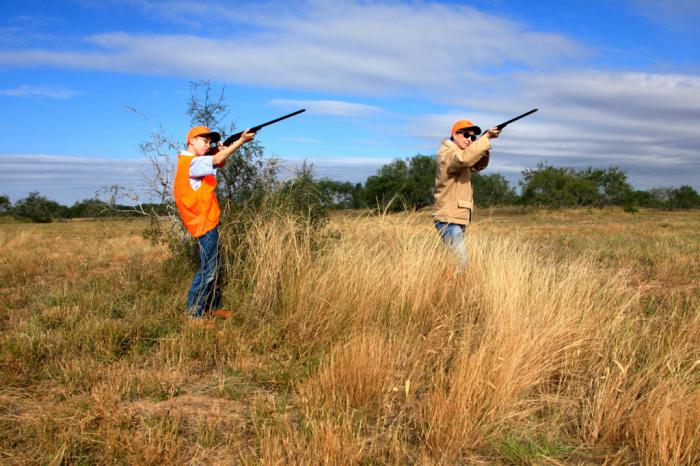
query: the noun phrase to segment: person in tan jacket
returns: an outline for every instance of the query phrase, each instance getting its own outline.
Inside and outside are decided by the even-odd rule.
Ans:
[[[481,138],[477,139],[482,130],[468,120],[459,120],[452,127],[451,137],[442,141],[436,157],[435,200],[433,219],[442,240],[456,252],[462,264],[467,264],[468,254],[464,240],[467,227],[472,218],[473,204],[473,193],[471,179],[471,174],[485,169],[488,165],[492,139],[497,138],[501,131],[496,128],[491,128]]]

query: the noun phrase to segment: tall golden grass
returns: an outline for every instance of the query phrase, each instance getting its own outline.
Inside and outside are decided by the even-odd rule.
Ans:
[[[543,229],[540,237],[554,233],[531,215],[523,219],[499,217],[474,225],[468,239],[471,263],[465,268],[441,245],[426,215],[419,215],[339,216],[323,232],[285,216],[257,223],[247,234],[249,256],[228,264],[226,298],[239,309],[236,317],[209,330],[187,326],[182,302],[192,271],[163,272],[164,251],[140,239],[134,226],[103,227],[100,239],[73,241],[74,223],[25,230],[13,225],[0,231],[4,306],[0,344],[3,393],[0,397],[0,460],[9,463],[99,463],[390,464],[522,463],[700,464],[700,291],[691,282],[697,271],[689,259],[700,247],[698,239],[682,239],[675,258],[619,252],[630,242],[585,248],[589,229],[571,233],[578,243],[539,241],[532,229]],[[671,294],[656,293],[667,274],[684,274],[692,280],[673,281]],[[670,243],[645,231],[662,249]],[[580,221],[574,212],[566,225]],[[653,266],[640,274],[640,264]]]

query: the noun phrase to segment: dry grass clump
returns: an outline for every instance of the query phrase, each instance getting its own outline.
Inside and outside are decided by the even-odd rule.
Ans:
[[[696,464],[700,462],[700,272],[686,256],[700,251],[700,243],[689,234],[698,219],[674,216],[675,233],[642,228],[643,217],[626,217],[612,230],[610,217],[576,213],[544,218],[533,215],[492,219],[472,227],[468,242],[472,263],[464,269],[440,242],[425,215],[336,217],[328,229],[319,230],[284,216],[255,223],[244,239],[246,255],[232,257],[226,272],[228,305],[239,304],[237,316],[210,331],[186,325],[183,301],[192,270],[163,269],[164,250],[142,241],[132,224],[114,222],[90,227],[61,224],[0,232],[5,242],[0,260],[3,306],[0,310],[0,463],[254,464],[467,464],[570,464],[591,463]],[[655,241],[668,257],[661,257],[649,245]],[[591,222],[584,231],[571,224]]]
[[[305,381],[295,386],[307,426],[328,422],[329,414],[353,420],[368,439],[365,458],[414,458],[405,451],[420,452],[421,458],[452,462],[475,458],[511,429],[526,426],[536,434],[556,433],[568,450],[626,445],[642,457],[669,463],[694,461],[697,457],[696,439],[700,424],[692,412],[674,422],[669,415],[655,430],[633,421],[661,416],[680,392],[690,402],[699,378],[691,370],[673,376],[657,371],[657,364],[667,365],[674,357],[689,362],[698,357],[692,334],[682,333],[669,340],[671,329],[659,329],[638,314],[639,292],[629,288],[629,276],[605,269],[590,257],[563,259],[545,256],[523,237],[496,238],[485,235],[470,238],[472,264],[462,271],[427,228],[413,229],[410,217],[373,218],[371,231],[360,219],[355,228],[341,230],[342,239],[319,256],[284,242],[288,236],[266,234],[266,257],[281,257],[290,250],[290,261],[279,265],[277,281],[257,280],[252,296],[276,294],[277,324],[285,327],[284,342],[303,358],[322,353],[325,362]],[[386,448],[392,435],[399,438],[401,454]],[[266,225],[270,232],[284,229],[275,223]],[[696,317],[685,323],[698,330]]]

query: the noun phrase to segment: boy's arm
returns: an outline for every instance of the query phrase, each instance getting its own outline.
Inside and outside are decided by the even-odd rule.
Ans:
[[[248,130],[244,131],[240,138],[232,144],[228,146],[219,146],[219,151],[213,155],[213,159],[212,161],[214,166],[219,166],[223,164],[234,152],[244,144],[254,139],[255,133]]]
[[[455,146],[449,152],[448,167],[448,171],[459,171],[475,165],[491,148],[488,138],[482,138],[469,145],[466,149],[462,150]]]

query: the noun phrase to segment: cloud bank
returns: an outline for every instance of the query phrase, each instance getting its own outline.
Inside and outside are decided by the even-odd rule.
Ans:
[[[8,195],[13,202],[26,196],[33,191],[37,191],[51,199],[69,206],[79,200],[93,198],[100,189],[114,185],[119,185],[143,193],[140,187],[144,185],[142,181],[152,175],[152,167],[146,159],[113,159],[101,157],[80,157],[40,154],[0,155],[0,195]],[[356,183],[365,181],[367,176],[375,174],[378,168],[391,160],[384,158],[364,158],[320,157],[314,158],[288,157],[282,159],[280,177],[285,178],[293,176],[297,167],[303,162],[312,163],[315,176],[319,178],[323,177]]]
[[[116,31],[86,36],[70,50],[57,48],[21,48],[0,50],[0,63],[13,66],[30,65],[136,73],[198,77],[205,73],[210,78],[250,85],[369,95],[413,92],[415,88],[425,91],[454,88],[465,82],[487,84],[487,76],[482,73],[504,65],[521,69],[546,66],[566,60],[577,59],[587,52],[584,47],[560,35],[534,31],[522,24],[492,16],[467,6],[430,3],[415,4],[311,1],[286,7],[278,3],[237,6],[235,14],[225,5],[214,3],[205,8],[193,7],[187,12],[188,17],[199,14],[208,25],[213,17],[230,20],[228,28],[213,36],[211,32],[196,34],[139,34]],[[189,8],[186,2],[137,2],[134,6],[164,17],[173,17],[174,12]],[[467,54],[463,44],[469,44]]]
[[[75,90],[60,87],[48,86],[21,85],[17,87],[8,89],[0,89],[0,95],[14,97],[44,97],[54,99],[68,99],[80,94],[80,92]]]

